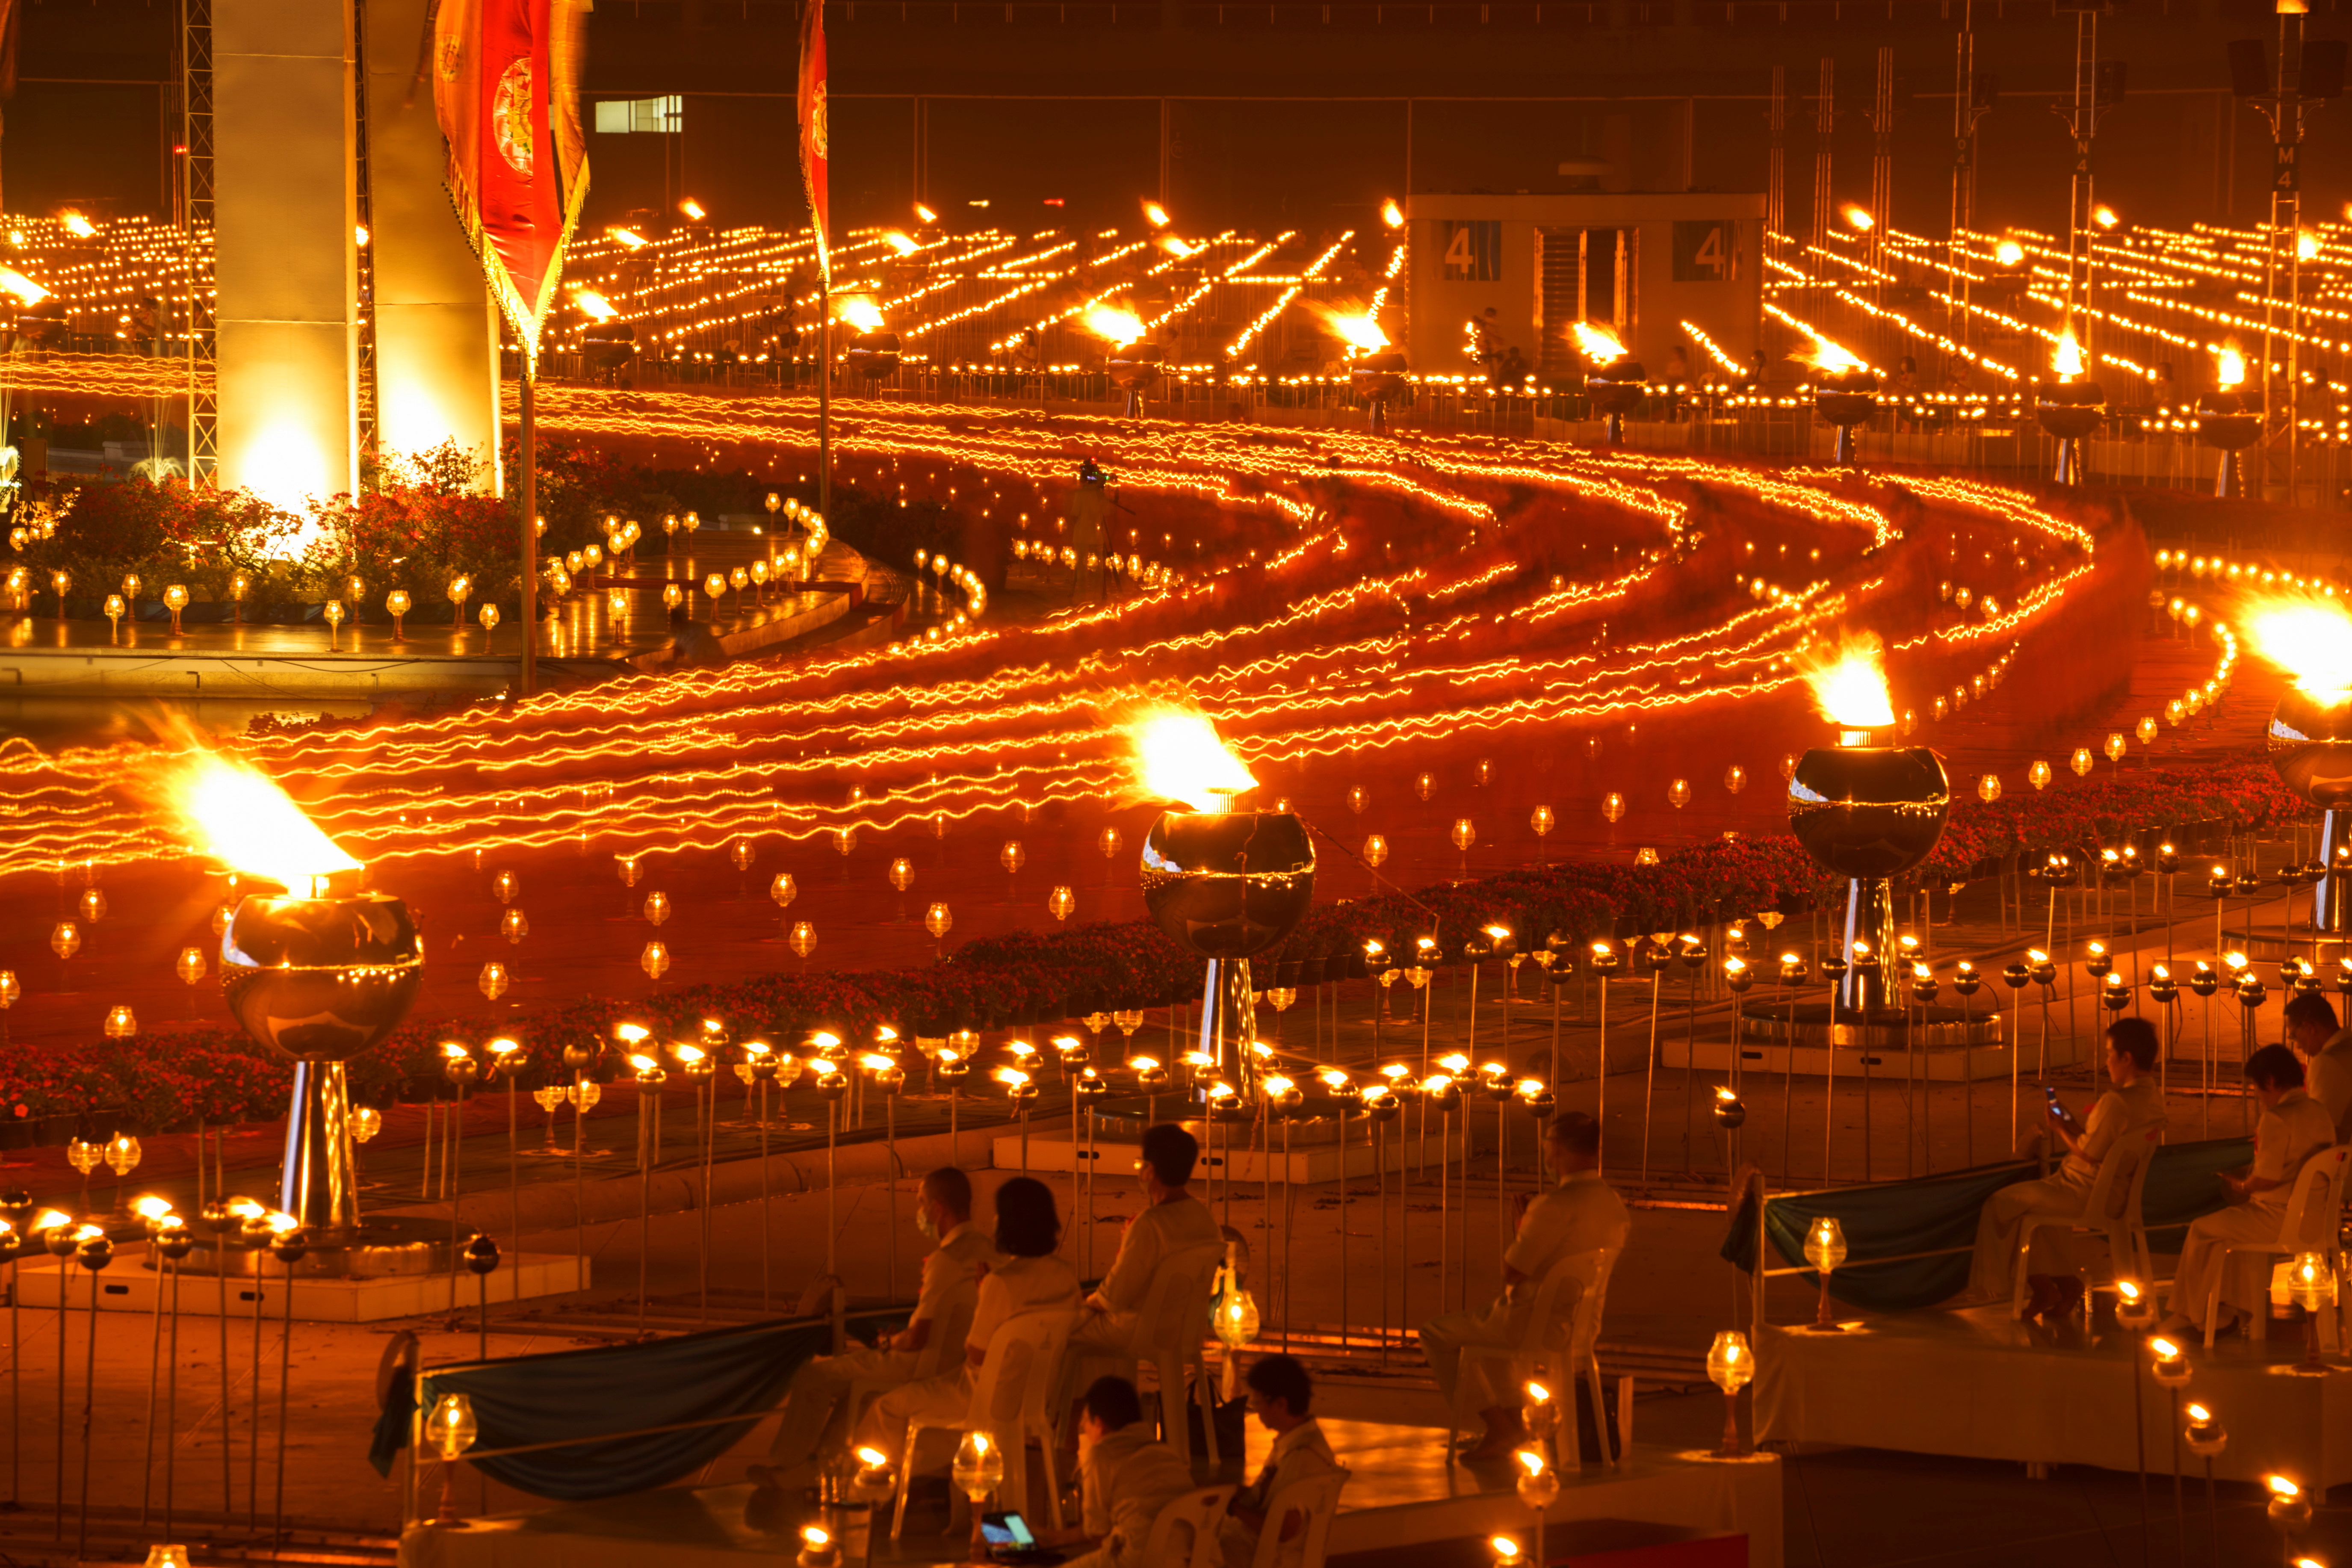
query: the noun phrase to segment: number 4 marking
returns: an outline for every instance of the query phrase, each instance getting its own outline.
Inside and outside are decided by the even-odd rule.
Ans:
[[[1472,249],[1471,230],[1466,225],[1456,227],[1443,258],[1447,269],[1467,272],[1475,270],[1475,263]]]
[[[1706,239],[1693,257],[1693,267],[1709,268],[1719,279],[1727,276],[1727,263],[1722,227],[1710,228]]]

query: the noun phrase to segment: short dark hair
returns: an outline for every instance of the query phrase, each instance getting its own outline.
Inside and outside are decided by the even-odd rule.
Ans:
[[[1549,1126],[1549,1136],[1565,1144],[1571,1152],[1583,1156],[1597,1155],[1601,1145],[1601,1125],[1593,1116],[1581,1110],[1568,1110],[1556,1112],[1551,1118]]]
[[[1000,1250],[1015,1257],[1030,1258],[1048,1256],[1055,1252],[1060,1227],[1053,1194],[1041,1181],[1021,1175],[1004,1183],[996,1193],[996,1241]]]
[[[922,1190],[934,1200],[961,1217],[968,1219],[971,1210],[971,1188],[969,1176],[958,1167],[950,1165],[935,1168],[923,1178]]]
[[[2139,1017],[2118,1017],[2106,1027],[2105,1036],[2111,1047],[2127,1056],[2139,1070],[2147,1071],[2154,1067],[2158,1047],[2158,1037],[2154,1026],[2148,1020]]]
[[[1119,1431],[1141,1419],[1141,1402],[1135,1385],[1126,1378],[1115,1375],[1105,1375],[1096,1380],[1087,1390],[1083,1397],[1087,1412],[1109,1431]]]
[[[1141,1139],[1141,1156],[1162,1185],[1173,1188],[1187,1184],[1199,1157],[1199,1142],[1179,1124],[1162,1123],[1147,1128]]]
[[[2284,1007],[2284,1020],[2290,1029],[2305,1027],[2322,1028],[2332,1034],[2339,1028],[2338,1017],[2331,1005],[2324,995],[2315,992],[2305,992],[2293,994]]]
[[[1249,1387],[1269,1400],[1282,1400],[1292,1415],[1303,1416],[1308,1413],[1312,1399],[1312,1382],[1303,1363],[1294,1356],[1278,1353],[1262,1357],[1252,1364],[1244,1378]]]
[[[2284,1045],[2272,1044],[2260,1047],[2247,1059],[2242,1072],[2246,1081],[2260,1088],[2284,1089],[2301,1088],[2305,1082],[2305,1069],[2296,1055]]]

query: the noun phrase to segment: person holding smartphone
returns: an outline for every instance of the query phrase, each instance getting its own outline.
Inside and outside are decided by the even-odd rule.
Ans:
[[[1156,1438],[1150,1423],[1142,1419],[1142,1405],[1134,1384],[1124,1377],[1104,1375],[1087,1387],[1079,1421],[1082,1513],[1080,1525],[1038,1537],[1039,1546],[1092,1548],[1067,1568],[1174,1568],[1154,1560],[1146,1551],[1155,1520],[1168,1504],[1195,1489],[1189,1459]]]
[[[2168,1120],[2161,1091],[2153,1076],[2158,1038],[2152,1024],[2139,1017],[2118,1017],[2106,1030],[2105,1070],[2113,1083],[2079,1122],[2057,1100],[2055,1089],[2045,1089],[2047,1131],[2029,1138],[2030,1147],[2038,1150],[2042,1137],[2053,1134],[2065,1147],[2064,1160],[2050,1176],[2001,1188],[1989,1198],[1980,1213],[1969,1289],[1994,1300],[2008,1300],[2014,1290],[2018,1232],[2027,1215],[2081,1217],[2101,1163],[2126,1133],[2142,1133]],[[2025,1317],[2061,1316],[2081,1300],[2084,1287],[2070,1244],[2075,1238],[2054,1232],[2036,1232],[2028,1266],[2029,1299]]]

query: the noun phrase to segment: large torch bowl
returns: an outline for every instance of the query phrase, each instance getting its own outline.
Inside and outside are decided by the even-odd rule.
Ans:
[[[845,356],[849,366],[870,383],[891,374],[898,367],[901,344],[898,334],[885,330],[859,332],[849,341]]]
[[[1140,883],[1146,907],[1165,931],[1187,949],[1209,960],[1200,1047],[1247,1083],[1255,1065],[1246,1047],[1252,1029],[1248,958],[1277,944],[1294,930],[1311,904],[1316,863],[1311,841],[1300,819],[1289,813],[1170,811],[1156,821],[1141,850]]]
[[[341,1061],[383,1041],[404,1019],[423,982],[423,953],[415,922],[400,899],[373,893],[328,900],[251,895],[241,901],[222,935],[221,982],[230,1010],[250,1036],[297,1061]]]
[[[1938,843],[1950,804],[1949,780],[1940,759],[1930,748],[1838,747],[1809,750],[1800,760],[1789,784],[1789,813],[1792,832],[1808,852],[1829,871],[1852,879],[1887,879],[1918,866]]]
[[[1789,812],[1792,833],[1822,868],[1849,879],[1849,900],[1841,957],[1854,954],[1856,942],[1865,942],[1875,963],[1854,964],[1841,983],[1840,1002],[1848,1011],[1864,1016],[1887,1005],[1890,984],[1886,969],[1893,957],[1894,911],[1889,879],[1923,863],[1939,841],[1950,803],[1949,780],[1940,758],[1929,748],[1849,746],[1810,750],[1801,758],[1789,784]]]
[[[300,1222],[311,1239],[299,1272],[319,1277],[417,1274],[447,1267],[454,1238],[448,1227],[419,1220],[359,1218],[345,1059],[385,1040],[408,1014],[423,982],[423,950],[414,921],[401,900],[331,888],[320,897],[255,895],[243,899],[222,933],[221,984],[231,1013],[254,1038],[293,1060],[295,1067],[278,1205]],[[198,1272],[255,1273],[264,1254],[234,1246],[202,1247],[189,1266]]]
[[[2266,749],[2282,782],[2303,800],[2325,811],[2318,861],[2326,870],[2315,887],[2314,931],[2342,938],[2352,926],[2352,848],[2346,842],[2352,822],[2344,810],[2352,806],[2352,694],[2326,700],[2291,686],[2273,709],[2266,731]]]

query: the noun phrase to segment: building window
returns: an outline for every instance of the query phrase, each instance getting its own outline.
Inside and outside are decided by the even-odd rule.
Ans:
[[[606,134],[635,133],[678,133],[682,132],[682,96],[668,95],[648,99],[597,101],[594,105],[594,132]]]

